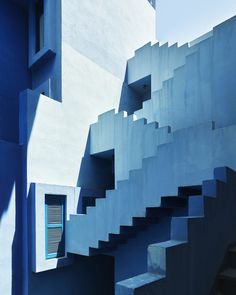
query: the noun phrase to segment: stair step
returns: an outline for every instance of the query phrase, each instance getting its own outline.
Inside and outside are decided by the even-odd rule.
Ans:
[[[202,186],[200,185],[196,186],[183,186],[178,188],[178,192],[179,196],[184,196],[188,197],[189,196],[202,195]]]
[[[122,234],[109,234],[109,241],[113,241],[119,243],[125,243],[127,241],[128,237],[128,235]]]
[[[157,217],[133,217],[133,225],[135,226],[144,225],[155,224],[159,223],[159,220],[161,220]]]
[[[127,293],[123,290],[127,289],[134,290],[136,289],[152,283],[157,282],[164,279],[165,277],[162,275],[151,273],[144,273],[123,281],[118,282],[116,288],[117,286],[118,295],[119,293],[119,289],[123,291],[121,294],[134,294],[132,293]]]
[[[138,231],[145,230],[147,227],[147,225],[140,225],[126,226],[122,225],[121,227],[120,225],[120,233],[123,234],[128,235],[130,237],[135,236]]]
[[[205,209],[204,202],[204,197],[202,196],[190,196],[189,198],[188,211],[188,215],[200,215],[204,215],[204,207]]]
[[[173,209],[171,208],[154,207],[153,207],[148,207],[146,210],[146,216],[149,217],[159,217],[168,216],[172,215],[173,211]]]
[[[106,197],[100,197],[102,196],[94,197],[96,196],[90,197],[87,196],[83,198],[82,205],[82,212],[83,214],[87,214],[87,209],[90,207],[96,207],[96,200],[100,199],[104,199]]]
[[[103,252],[108,252],[113,251],[117,249],[117,246],[111,245],[113,246],[109,246],[107,245],[106,247],[98,248],[94,248],[90,247],[89,252],[89,256],[99,255],[99,254],[103,255],[105,253]]]
[[[161,207],[166,208],[182,208],[187,206],[187,199],[185,198],[180,197],[176,196],[166,196],[161,198]]]

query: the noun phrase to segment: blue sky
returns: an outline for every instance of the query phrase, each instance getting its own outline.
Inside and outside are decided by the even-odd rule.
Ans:
[[[157,40],[163,43],[169,41],[171,44],[177,42],[180,44],[191,41],[209,31],[216,25],[233,16],[236,15],[236,0],[165,0],[157,0]]]

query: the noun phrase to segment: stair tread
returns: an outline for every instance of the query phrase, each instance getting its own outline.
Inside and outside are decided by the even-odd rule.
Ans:
[[[148,247],[154,246],[158,246],[157,245],[164,248],[174,247],[180,245],[186,244],[186,241],[176,240],[169,240],[167,241],[161,242],[154,244],[152,244]]]
[[[228,268],[221,272],[220,277],[221,275],[221,278],[232,280],[236,280],[236,268]]]
[[[204,216],[202,215],[190,215],[186,216],[175,216],[172,218],[179,219],[195,219],[204,218]]]
[[[128,279],[118,282],[118,284],[123,286],[127,288],[134,289],[151,283],[162,279],[166,277],[163,275],[156,274],[152,273],[144,273],[139,275],[138,275]]]
[[[186,196],[197,195],[201,195],[202,193],[202,187],[201,185],[198,185],[194,186],[182,186],[178,188],[179,194],[182,195],[182,194]]]

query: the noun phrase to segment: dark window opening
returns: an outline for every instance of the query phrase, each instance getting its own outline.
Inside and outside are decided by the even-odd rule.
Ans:
[[[147,100],[151,99],[151,75],[149,75],[128,85],[125,82],[122,91],[119,108],[119,111],[125,111],[130,115],[134,113],[135,111],[140,110],[143,106],[143,102]]]
[[[60,195],[45,195],[45,227],[46,255],[46,259],[56,258],[65,256],[65,200],[66,196]]]
[[[115,161],[114,150],[110,150],[108,151],[102,152],[95,155],[89,157],[90,164],[88,161],[86,167],[91,166],[91,172],[87,171],[86,175],[87,179],[93,180],[89,183],[84,183],[81,190],[82,206],[82,213],[87,213],[87,207],[96,206],[96,199],[100,198],[104,198],[107,190],[111,190],[115,188]]]
[[[36,53],[42,49],[44,45],[44,0],[36,0],[35,5],[35,45]]]
[[[143,102],[147,100],[151,99],[151,77],[150,75],[148,76],[143,78],[129,85],[134,92],[136,97],[136,104],[133,105],[133,112],[142,108]]]

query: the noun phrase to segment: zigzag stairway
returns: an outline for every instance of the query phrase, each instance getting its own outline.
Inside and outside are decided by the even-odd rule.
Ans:
[[[192,46],[184,46],[179,48],[175,45],[171,46],[148,45],[137,51],[135,57],[128,62],[128,82],[131,86],[148,76],[151,80],[151,99],[144,101],[140,109],[128,116],[126,112],[109,111],[99,116],[98,122],[91,126],[90,157],[103,157],[106,152],[114,151],[115,167],[114,189],[107,190],[103,198],[94,197],[85,205],[84,214],[71,215],[67,225],[67,252],[87,256],[100,254],[113,255],[116,261],[116,295],[154,295],[207,295],[211,292],[226,251],[229,244],[236,241],[236,220],[235,216],[236,202],[236,173],[228,168],[213,168],[227,166],[236,169],[235,142],[236,126],[235,113],[230,105],[235,105],[235,93],[230,80],[223,79],[225,71],[232,73],[236,62],[230,50],[236,42],[233,37],[229,39],[230,45],[224,47],[224,36],[236,31],[236,17],[216,28],[204,38]],[[155,67],[145,69],[137,76],[139,64],[144,64],[146,57]],[[224,295],[232,295],[227,290],[223,290]]]
[[[236,205],[236,173],[232,170],[228,168],[219,168],[214,170],[214,179],[203,181],[202,186],[180,187],[178,196],[172,196],[162,197],[160,206],[146,209],[145,217],[132,219],[132,224],[120,228],[116,234],[110,233],[108,241],[99,241],[97,247],[90,247],[90,251],[89,255],[93,255],[101,253],[107,253],[139,231],[144,229],[153,223],[160,222],[164,218],[169,217],[171,221],[169,229],[170,239],[159,243],[153,244],[148,247],[148,255],[147,272],[116,283],[116,295],[145,294],[189,294],[193,295],[205,294],[209,294],[221,265],[225,252],[229,244],[236,240],[236,219],[233,218]],[[226,292],[222,294],[229,295],[234,294]]]

